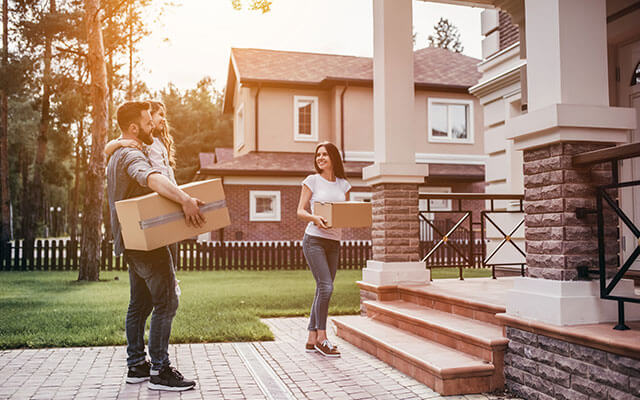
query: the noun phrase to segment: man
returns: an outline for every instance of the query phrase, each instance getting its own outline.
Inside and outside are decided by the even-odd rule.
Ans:
[[[163,196],[180,204],[189,225],[200,226],[205,221],[199,209],[201,201],[188,195],[161,173],[160,169],[152,167],[148,157],[143,151],[133,147],[121,147],[115,151],[109,161],[107,169],[108,193],[114,242],[114,250],[117,256],[123,253],[129,268],[130,292],[130,301],[126,317],[127,357],[128,372],[126,383],[136,383],[149,380],[148,387],[153,390],[184,391],[194,387],[196,382],[184,378],[176,369],[170,366],[168,347],[172,324],[179,302],[175,287],[175,273],[168,247],[149,251],[125,250],[120,227],[115,208],[115,201],[138,196],[154,191]],[[154,143],[151,134],[153,127],[149,102],[126,102],[117,109],[117,120],[124,139],[132,139],[147,145]],[[148,348],[151,362],[147,361],[144,343],[144,335],[146,320],[152,311]]]

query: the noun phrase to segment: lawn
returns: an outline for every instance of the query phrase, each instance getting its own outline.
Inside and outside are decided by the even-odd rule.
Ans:
[[[100,282],[76,282],[77,272],[0,272],[0,349],[23,348],[117,345],[125,344],[124,321],[129,295],[128,272],[102,272]],[[171,340],[175,343],[271,340],[273,336],[268,327],[260,322],[261,317],[303,316],[308,314],[316,284],[310,273],[304,271],[246,271],[178,272],[182,292],[179,310],[174,321]],[[357,314],[359,310],[359,291],[355,282],[362,277],[360,270],[340,270],[337,275],[329,314]],[[457,269],[433,270],[434,278],[457,278]],[[489,270],[466,270],[465,277],[490,276]]]

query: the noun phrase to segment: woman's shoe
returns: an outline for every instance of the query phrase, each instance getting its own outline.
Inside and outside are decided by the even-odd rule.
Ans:
[[[327,357],[340,357],[340,353],[337,348],[337,347],[332,344],[327,340],[325,340],[320,343],[315,345],[315,349],[323,355]]]
[[[316,352],[315,345],[311,343],[306,343],[305,347],[305,351],[308,353],[314,353]]]

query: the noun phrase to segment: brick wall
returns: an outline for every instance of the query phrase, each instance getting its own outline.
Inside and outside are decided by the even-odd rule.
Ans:
[[[374,186],[372,198],[373,204],[372,248],[373,252],[373,260],[385,262],[419,261],[419,224],[417,216],[418,212],[418,189],[416,184],[380,184]]]
[[[511,23],[511,18],[509,14],[505,12],[500,11],[499,14],[499,49],[501,50],[519,41],[519,27]]]
[[[506,334],[510,340],[505,357],[505,366],[504,370],[507,388],[517,396],[527,399],[587,400],[592,399],[619,400],[640,400],[640,360],[619,355],[511,327],[506,327]]]
[[[530,277],[561,280],[571,280],[577,277],[577,266],[585,265],[591,268],[597,268],[598,262],[597,220],[594,213],[582,219],[577,218],[575,211],[578,207],[596,210],[595,186],[610,183],[612,175],[609,163],[593,167],[577,168],[572,166],[571,157],[577,154],[609,146],[596,143],[559,143],[532,150],[524,150],[525,222],[525,231],[528,273]],[[617,263],[618,251],[618,240],[617,221],[614,214],[607,211],[605,215],[605,230],[607,263],[609,267],[608,274],[612,273]]]
[[[225,194],[232,224],[224,229],[224,241],[243,240],[249,241],[278,240],[301,240],[307,223],[297,218],[296,212],[301,190],[300,186],[246,185],[224,185]],[[280,191],[281,201],[281,221],[250,221],[250,193],[253,190]],[[371,228],[359,228],[357,229],[343,229],[342,240],[371,240]],[[365,187],[354,187],[352,191],[369,192],[371,188]],[[219,240],[218,232],[212,232],[212,240]]]

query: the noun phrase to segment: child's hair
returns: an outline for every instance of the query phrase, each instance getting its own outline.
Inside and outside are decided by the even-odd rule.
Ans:
[[[160,127],[156,127],[154,130],[154,135],[160,139],[167,150],[169,159],[169,163],[171,168],[175,169],[176,165],[175,158],[175,147],[174,140],[172,136],[169,131],[169,126],[166,120],[166,108],[164,104],[159,101],[151,100],[147,102],[151,105],[151,113],[152,115],[156,112],[161,109],[165,112],[165,121],[164,125]]]
[[[333,171],[335,176],[342,179],[346,179],[343,163],[339,152],[336,146],[330,142],[326,141],[318,144],[316,147],[314,154],[314,167],[317,172],[320,173],[322,172],[317,163],[316,158],[318,151],[321,147],[325,147],[329,156],[331,163],[333,167]]]

